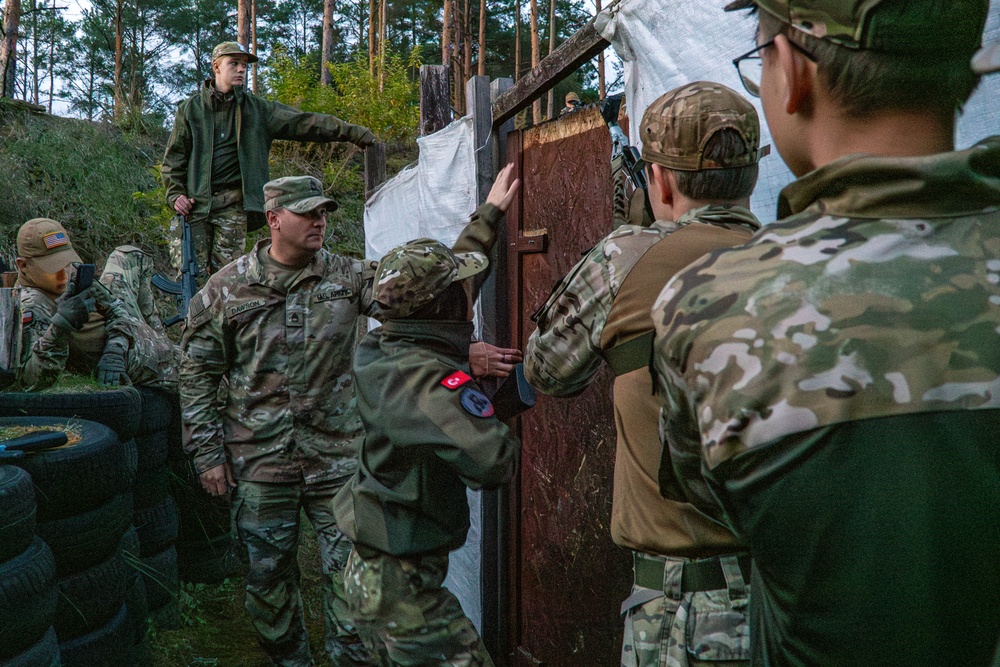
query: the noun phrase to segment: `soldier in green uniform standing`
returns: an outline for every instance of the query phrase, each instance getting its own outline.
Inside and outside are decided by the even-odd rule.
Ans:
[[[192,222],[192,234],[200,275],[205,276],[215,272],[244,253],[246,233],[264,225],[262,188],[269,179],[268,155],[272,141],[277,139],[321,142],[348,141],[364,149],[377,141],[369,128],[345,122],[331,115],[305,112],[255,95],[244,90],[247,67],[258,59],[236,42],[224,42],[215,47],[212,54],[213,78],[204,82],[200,91],[179,105],[163,161],[162,174],[168,205]]]
[[[430,239],[419,239],[392,250],[380,262],[373,291],[384,325],[365,336],[354,358],[359,411],[366,430],[357,473],[335,500],[338,524],[355,544],[343,579],[353,619],[381,665],[474,667],[494,665],[470,620],[465,616],[455,596],[441,586],[447,573],[449,552],[463,545],[470,525],[466,488],[496,488],[508,480],[517,468],[519,441],[494,415],[493,406],[469,374],[469,342],[472,332],[471,305],[488,269],[487,254],[496,240],[495,226],[519,187],[509,165],[498,177],[485,204],[481,206],[452,249]]]
[[[647,108],[640,126],[652,208],[657,220],[651,226],[623,225],[597,244],[560,283],[540,312],[525,351],[525,375],[539,391],[558,396],[575,396],[590,384],[604,359],[615,372],[614,409],[618,437],[612,505],[611,529],[613,541],[633,552],[635,577],[632,596],[622,604],[625,621],[622,666],[748,665],[749,645],[746,610],[750,569],[744,546],[729,530],[685,502],[672,480],[660,479],[659,400],[653,393],[648,366],[653,337],[650,310],[659,291],[676,272],[710,250],[744,243],[760,225],[747,207],[758,175],[760,127],[755,108],[737,93],[717,83],[694,82],[663,95]],[[661,482],[669,498],[661,497]]]
[[[656,370],[669,406],[664,430],[678,481],[704,511],[727,517],[750,546],[754,560],[751,629],[755,665],[989,665],[1000,630],[1000,336],[1000,137],[987,138],[967,150],[954,151],[955,116],[978,82],[978,72],[1000,68],[997,49],[978,55],[988,0],[875,0],[736,0],[727,9],[759,9],[757,47],[735,61],[749,93],[759,94],[777,149],[798,179],[780,193],[779,218],[742,247],[709,253],[668,284],[654,308]]]
[[[134,304],[138,303],[137,284],[121,279],[122,272],[129,273],[132,260],[126,246],[115,250],[99,282],[75,295],[73,264],[81,262],[68,234],[59,222],[45,218],[36,218],[25,223],[18,231],[16,260],[21,311],[19,361],[16,376],[21,385],[30,390],[40,390],[52,386],[64,370],[83,375],[95,374],[100,383],[112,385],[127,383],[173,389],[177,386],[180,356],[177,347],[143,318]]]
[[[182,343],[185,355],[181,371],[180,393],[185,451],[192,455],[204,488],[212,495],[224,495],[234,486],[233,521],[249,562],[246,584],[246,605],[263,650],[275,665],[300,667],[312,664],[298,585],[299,514],[303,510],[317,532],[322,558],[327,653],[340,665],[369,665],[369,659],[346,616],[340,575],[351,546],[335,525],[329,502],[357,467],[355,440],[361,428],[355,406],[350,360],[356,338],[358,317],[371,311],[370,265],[324,251],[327,211],[335,207],[316,178],[301,176],[273,180],[263,188],[271,237],[211,277],[192,300]],[[220,400],[220,384],[226,383],[225,399]]]

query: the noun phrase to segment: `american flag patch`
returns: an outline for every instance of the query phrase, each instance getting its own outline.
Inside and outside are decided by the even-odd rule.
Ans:
[[[68,244],[69,242],[68,238],[64,232],[58,231],[47,234],[43,237],[44,243],[47,249],[50,249]]]

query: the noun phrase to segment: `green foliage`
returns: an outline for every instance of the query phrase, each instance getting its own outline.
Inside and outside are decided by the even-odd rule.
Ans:
[[[295,59],[282,50],[273,57],[266,79],[271,98],[305,110],[331,114],[353,123],[367,126],[383,141],[411,139],[416,136],[419,120],[419,80],[411,75],[421,64],[419,47],[413,49],[406,60],[395,54],[387,55],[381,82],[378,71],[372,76],[366,57],[359,55],[353,61],[327,64],[333,79],[333,86],[323,86],[306,58]]]

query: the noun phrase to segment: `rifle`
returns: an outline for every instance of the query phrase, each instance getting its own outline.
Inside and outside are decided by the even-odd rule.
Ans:
[[[644,225],[651,224],[655,219],[650,206],[648,196],[648,185],[645,172],[641,167],[641,159],[639,150],[630,144],[627,136],[617,122],[624,94],[620,93],[605,98],[600,107],[601,115],[608,126],[612,141],[612,161],[621,157],[626,175],[633,188],[633,196],[639,196],[643,198],[645,210]]]
[[[197,291],[196,277],[198,273],[196,257],[194,252],[191,226],[184,215],[179,215],[182,227],[181,247],[182,251],[182,265],[180,281],[173,281],[160,274],[155,274],[150,281],[154,286],[164,292],[175,296],[177,304],[177,315],[164,321],[164,326],[169,326],[186,319],[190,301]]]

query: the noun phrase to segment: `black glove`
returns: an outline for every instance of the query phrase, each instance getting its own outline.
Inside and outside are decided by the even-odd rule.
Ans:
[[[102,355],[97,365],[97,380],[99,384],[117,386],[127,380],[125,355],[127,347],[121,338],[112,338],[106,344]]]
[[[377,143],[377,139],[373,132],[369,129],[358,125],[361,131],[360,135],[353,143],[361,148],[366,148]]]
[[[88,320],[90,312],[95,310],[95,299],[92,286],[75,295],[70,296],[75,289],[75,283],[71,281],[67,287],[66,291],[57,301],[57,311],[52,320],[53,325],[66,330],[80,330]]]

